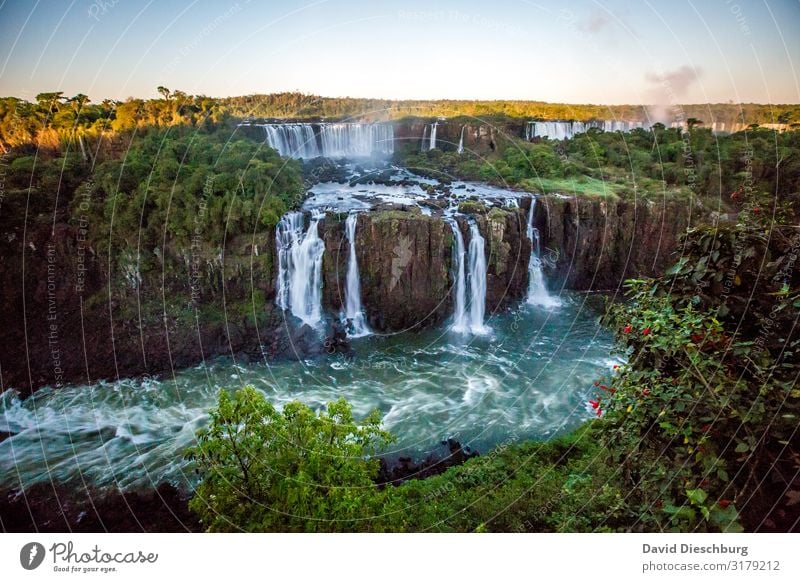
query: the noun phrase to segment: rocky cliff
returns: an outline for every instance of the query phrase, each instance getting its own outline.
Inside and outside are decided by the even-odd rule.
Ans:
[[[542,253],[551,288],[558,286],[578,290],[620,290],[626,278],[654,276],[661,273],[676,260],[673,253],[678,245],[678,238],[690,225],[699,221],[704,213],[696,210],[693,216],[691,206],[685,201],[646,201],[635,202],[607,199],[587,199],[574,197],[549,196],[538,199],[534,222],[541,234]]]
[[[11,229],[1,241],[0,272],[5,284],[0,290],[2,301],[2,386],[29,392],[41,386],[145,374],[167,373],[224,354],[253,360],[322,354],[320,337],[274,307],[276,271],[274,231],[267,231],[227,242],[225,249],[199,248],[175,243],[138,254],[135,249],[120,249],[112,263],[86,239],[79,226],[45,222],[28,226],[24,247],[21,229]],[[618,290],[625,278],[658,274],[673,261],[678,237],[690,223],[690,210],[685,203],[638,203],[547,196],[538,200],[534,221],[541,234],[542,255],[551,292],[563,288],[583,290]],[[442,324],[452,314],[452,267],[453,237],[450,225],[441,217],[426,216],[417,209],[377,211],[358,215],[356,242],[363,306],[371,329],[382,332],[395,332]],[[531,244],[525,234],[528,202],[520,209],[487,209],[478,204],[467,211],[486,241],[487,273],[487,315],[514,304],[526,295]],[[330,315],[337,315],[343,305],[349,246],[345,236],[344,215],[328,214],[319,227],[325,244],[323,306]],[[465,240],[470,240],[467,216],[457,219]]]

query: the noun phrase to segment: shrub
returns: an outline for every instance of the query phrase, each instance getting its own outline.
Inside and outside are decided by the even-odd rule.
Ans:
[[[188,454],[195,462],[202,479],[190,504],[208,531],[271,531],[302,532],[370,530],[372,516],[380,512],[385,495],[373,484],[379,468],[378,460],[369,456],[392,440],[391,435],[380,429],[380,416],[376,410],[360,423],[354,421],[350,405],[344,399],[330,403],[325,411],[318,414],[300,402],[290,402],[279,412],[258,390],[248,386],[231,395],[224,391],[220,392],[218,406],[211,412],[211,426],[199,434],[198,443]]]

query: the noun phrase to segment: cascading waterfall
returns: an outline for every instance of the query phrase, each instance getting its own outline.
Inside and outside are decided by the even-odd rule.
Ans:
[[[436,147],[437,132],[438,122],[431,123],[430,141],[428,149],[431,150],[435,149]]]
[[[463,125],[461,131],[458,145],[457,152],[458,154],[462,154],[464,150],[464,135],[466,127],[466,125]]]
[[[528,216],[526,234],[532,245],[528,268],[529,282],[527,300],[527,304],[549,307],[553,307],[559,305],[558,300],[550,296],[548,292],[545,284],[540,253],[540,240],[539,231],[534,226],[534,217],[536,202],[536,198],[532,198]]]
[[[454,267],[455,288],[454,317],[453,330],[460,333],[466,333],[469,329],[469,324],[467,315],[466,304],[465,247],[463,237],[456,221],[452,220],[450,223],[454,236],[455,246]]]
[[[426,142],[428,130],[428,126],[426,124],[423,129],[423,133],[420,147],[420,151],[423,152],[426,150]]]
[[[276,228],[276,238],[279,266],[276,303],[281,309],[288,310],[306,324],[316,328],[322,321],[321,299],[322,295],[322,261],[324,250],[324,242],[319,238],[318,229],[319,222],[325,215],[321,213],[313,213],[307,231],[303,232],[304,216],[301,212],[290,212],[282,217]]]
[[[525,139],[529,141],[535,137],[557,140],[570,139],[593,128],[601,129],[606,132],[628,132],[637,128],[649,129],[649,124],[639,121],[605,120],[591,120],[586,122],[578,121],[529,121],[525,127]]]
[[[320,125],[321,155],[326,157],[369,156],[377,154],[393,154],[393,126],[389,124],[332,123]]]
[[[354,212],[349,214],[346,223],[346,234],[349,245],[349,254],[345,295],[345,309],[342,316],[347,327],[349,337],[362,337],[371,333],[367,325],[362,308],[360,292],[359,274],[355,244],[355,239],[358,214]]]
[[[490,329],[483,324],[484,317],[487,285],[486,281],[487,269],[485,253],[485,242],[480,232],[476,222],[472,222],[470,226],[469,261],[469,281],[471,294],[470,313],[470,330],[475,334],[485,334]]]
[[[274,149],[282,156],[296,158],[311,158],[319,156],[319,149],[312,124],[268,124],[263,126],[265,130],[267,144]]]
[[[453,331],[460,333],[484,334],[489,332],[489,328],[483,322],[485,312],[486,290],[486,277],[487,271],[485,253],[485,242],[475,222],[470,222],[470,240],[467,252],[462,234],[456,221],[452,219],[450,223],[454,235],[455,245],[454,267],[455,289]],[[467,292],[468,288],[470,300],[468,307],[467,303]]]
[[[281,156],[306,159],[322,156],[332,158],[351,157],[362,157],[393,154],[394,148],[394,134],[393,125],[389,123],[325,123],[319,124],[301,123],[264,124],[267,144],[278,151]]]

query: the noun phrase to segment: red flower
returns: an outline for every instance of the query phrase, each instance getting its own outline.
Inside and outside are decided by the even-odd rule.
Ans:
[[[620,366],[615,364],[613,367],[614,370],[619,369]]]
[[[753,210],[753,211],[755,214],[759,214],[760,213],[760,209],[759,207],[755,207]]]
[[[611,387],[610,389],[609,387],[609,392],[612,394],[616,393],[617,389],[613,387]]]
[[[730,504],[730,501],[726,499],[721,499],[720,501],[719,499],[719,504],[723,509],[727,508]]]
[[[599,401],[591,400],[589,400],[589,404],[591,404],[593,409],[598,409],[600,404]]]
[[[595,381],[594,384],[594,386],[598,386],[600,385],[599,381]]]
[[[650,327],[645,327],[642,334],[646,336],[650,334]]]
[[[624,326],[622,331],[626,334],[631,332],[633,328],[632,327],[630,324],[626,324],[628,325]]]
[[[644,388],[642,391],[642,395],[646,397],[647,396],[649,396],[650,392],[651,392],[649,388]]]
[[[597,417],[601,417],[602,411],[602,409],[598,408],[596,413]]]
[[[703,336],[699,334],[692,334],[692,340],[697,343],[703,340]]]
[[[735,192],[731,193],[730,198],[734,200],[738,197],[739,193],[738,191],[733,191]]]

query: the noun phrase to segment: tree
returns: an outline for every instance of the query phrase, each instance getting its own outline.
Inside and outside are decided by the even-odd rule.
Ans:
[[[73,108],[76,113],[80,112],[84,105],[90,101],[89,97],[84,94],[80,93],[67,100],[72,104]]]
[[[170,97],[170,90],[167,88],[163,86],[158,86],[157,88],[157,92],[161,94],[164,98],[165,100],[169,101]]]
[[[190,504],[209,531],[349,531],[369,528],[370,518],[379,514],[389,493],[379,490],[374,483],[380,463],[372,456],[394,438],[380,428],[380,416],[377,410],[357,424],[353,418],[350,405],[343,399],[328,404],[327,411],[317,414],[307,406],[298,402],[288,403],[280,412],[255,388],[248,386],[231,395],[225,391],[220,392],[218,406],[211,413],[211,427],[199,433],[198,444],[188,454],[195,462],[202,479]]]
[[[691,117],[687,119],[687,126],[689,130],[691,130],[695,127],[701,125],[705,122],[697,118]]]

